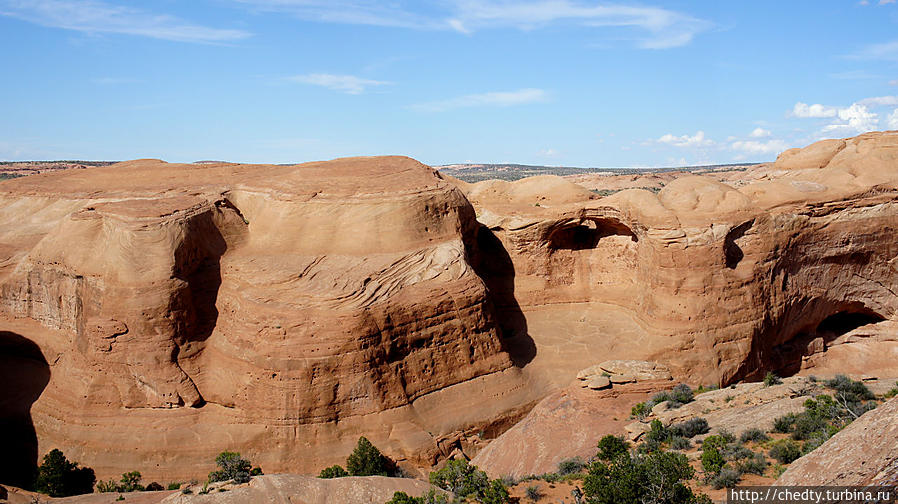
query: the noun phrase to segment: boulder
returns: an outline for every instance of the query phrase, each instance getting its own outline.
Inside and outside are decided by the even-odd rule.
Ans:
[[[594,390],[603,389],[611,387],[611,382],[608,377],[602,376],[592,376],[587,382],[587,387]]]

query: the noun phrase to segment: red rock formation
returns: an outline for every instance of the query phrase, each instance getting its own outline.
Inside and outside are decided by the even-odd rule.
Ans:
[[[3,328],[35,343],[50,363],[51,382],[32,411],[42,453],[55,446],[104,475],[134,468],[153,478],[197,476],[221,449],[243,450],[269,470],[316,471],[322,462],[342,460],[359,432],[377,431],[394,456],[426,457],[440,434],[459,428],[454,418],[434,424],[408,407],[418,398],[479,377],[499,373],[512,365],[499,340],[485,286],[469,264],[468,255],[476,255],[474,210],[461,194],[429,168],[407,158],[358,158],[290,167],[239,165],[176,165],[150,160],[16,179],[0,186],[4,243],[0,265],[0,309],[10,319]]]

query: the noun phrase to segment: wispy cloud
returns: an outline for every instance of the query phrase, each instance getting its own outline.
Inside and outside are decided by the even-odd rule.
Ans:
[[[704,131],[699,130],[694,136],[686,135],[676,136],[672,134],[666,134],[656,140],[657,143],[667,144],[678,147],[698,147],[709,146],[713,144],[713,140],[706,138]]]
[[[66,29],[91,34],[122,34],[147,37],[180,42],[205,43],[222,43],[247,38],[252,34],[241,30],[213,28],[191,23],[171,15],[151,13],[137,8],[115,5],[93,0],[0,0],[0,15],[16,18],[47,27]]]
[[[858,51],[848,56],[849,58],[856,59],[875,60],[898,61],[898,40],[889,42],[868,45],[862,48]]]
[[[323,73],[311,73],[313,74],[300,75],[288,77],[285,79],[295,82],[319,86],[345,93],[357,95],[365,92],[369,87],[382,86],[391,84],[390,82],[366,79],[351,75],[339,75]]]
[[[528,88],[514,91],[491,92],[478,94],[472,94],[445,100],[423,103],[410,106],[410,109],[427,112],[439,112],[461,108],[492,106],[493,107],[505,107],[545,101],[548,97],[548,93],[541,89]]]
[[[452,30],[467,34],[486,29],[507,28],[530,30],[561,23],[597,28],[615,27],[634,30],[638,33],[632,37],[638,47],[649,49],[663,49],[685,45],[691,42],[697,34],[710,30],[714,23],[676,11],[658,7],[610,4],[600,5],[573,0],[433,0],[416,2],[417,9],[413,10],[399,2],[376,2],[368,0],[232,0],[253,10],[285,12],[307,21],[399,27],[426,30]]]
[[[748,154],[765,154],[778,153],[789,148],[785,141],[776,139],[766,141],[750,140],[739,140],[732,142],[730,146],[733,150]]]
[[[898,105],[898,96],[881,96],[879,97],[873,97],[864,99],[857,102],[857,104],[869,107],[892,106]]]
[[[771,132],[760,127],[757,127],[751,132],[749,136],[753,138],[765,138],[771,136]]]
[[[879,79],[883,77],[864,70],[852,70],[850,71],[838,72],[829,74],[830,78],[841,80],[858,80]]]

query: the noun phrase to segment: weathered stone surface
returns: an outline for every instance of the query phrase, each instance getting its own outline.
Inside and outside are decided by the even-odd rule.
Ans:
[[[895,445],[898,438],[898,398],[894,398],[863,415],[812,452],[792,463],[777,481],[776,485],[892,486],[898,484],[898,450]]]
[[[587,387],[591,389],[602,389],[607,388],[611,386],[611,382],[608,377],[602,376],[592,376],[587,382]]]

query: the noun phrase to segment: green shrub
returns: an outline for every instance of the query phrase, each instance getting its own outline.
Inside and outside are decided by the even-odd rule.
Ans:
[[[631,417],[636,419],[643,420],[651,412],[651,408],[647,406],[646,402],[641,402],[634,405],[631,409]]]
[[[761,454],[755,453],[750,457],[737,463],[736,466],[739,471],[744,474],[751,474],[762,475],[765,473],[768,463],[765,457]]]
[[[342,466],[338,465],[334,465],[324,469],[320,472],[318,477],[324,479],[328,479],[344,477],[349,476],[349,474]]]
[[[676,450],[687,450],[691,448],[692,444],[689,439],[684,437],[678,436],[673,436],[669,438],[670,448]]]
[[[565,476],[571,474],[576,474],[582,472],[586,465],[584,461],[579,457],[575,457],[562,460],[558,465],[558,475]]]
[[[209,473],[209,481],[213,482],[233,480],[236,484],[245,483],[250,480],[251,462],[241,457],[240,453],[226,451],[220,453],[215,460],[216,464],[220,469]]]
[[[118,491],[118,484],[113,480],[111,479],[107,481],[100,481],[96,483],[96,491],[99,493],[109,493]]]
[[[730,443],[721,451],[721,455],[727,460],[735,461],[736,460],[741,460],[752,456],[753,452],[743,446],[734,443]]]
[[[525,496],[529,499],[534,502],[539,501],[544,495],[539,486],[537,485],[531,485],[526,488],[525,492]]]
[[[711,446],[706,446],[704,443],[702,447],[701,463],[704,471],[709,474],[718,474],[725,464],[725,460],[717,447]]]
[[[625,441],[623,437],[611,435],[606,435],[600,439],[597,446],[598,450],[597,458],[606,461],[611,461],[621,456],[629,453],[629,444]]]
[[[156,482],[151,482],[146,486],[145,490],[148,491],[160,491],[164,490],[164,489],[160,483]]]
[[[863,400],[871,400],[875,398],[874,394],[861,382],[852,380],[845,375],[839,374],[832,379],[825,382],[825,386],[836,391],[838,395],[843,397],[849,402],[857,402]]]
[[[62,497],[92,493],[96,478],[93,469],[86,467],[78,467],[78,462],[69,462],[59,449],[54,449],[45,455],[38,469],[35,484],[35,491],[55,497]]]
[[[465,460],[449,460],[443,468],[430,473],[429,480],[435,486],[451,492],[461,499],[472,498],[480,499],[490,492],[491,483],[485,472],[481,471],[475,466],[471,465]],[[503,488],[505,486],[498,480],[493,480]]]
[[[694,395],[698,395],[707,392],[720,389],[718,385],[707,385],[709,386],[700,385],[696,390]]]
[[[732,432],[727,429],[720,429],[717,434],[723,439],[725,443],[732,443],[736,441],[736,436]]]
[[[797,443],[789,439],[785,439],[774,442],[768,453],[770,457],[776,460],[782,464],[788,464],[801,457],[801,451]]]
[[[773,429],[775,432],[784,433],[789,433],[796,420],[796,416],[794,413],[790,413],[783,416],[778,417],[774,420]]]
[[[391,476],[390,462],[365,436],[359,438],[356,447],[346,460],[346,468],[351,476],[369,476],[374,475]]]
[[[123,473],[120,480],[120,484],[115,491],[122,492],[126,492],[143,491],[145,487],[140,484],[143,475],[138,471],[132,471],[127,473]]]
[[[645,435],[645,439],[648,441],[654,441],[659,443],[667,441],[671,434],[666,427],[665,428],[660,420],[655,419],[651,422],[649,431]]]
[[[424,500],[423,497],[411,497],[404,492],[394,492],[393,497],[388,501],[384,504],[423,504]]]
[[[610,462],[595,462],[590,468],[589,474],[584,478],[583,487],[587,504],[610,504],[651,502],[659,504],[684,504],[696,502],[697,496],[683,482],[693,477],[694,471],[683,454],[660,451],[647,455],[633,454],[618,457]]]
[[[742,432],[740,439],[741,443],[751,442],[749,441],[761,442],[768,441],[770,438],[764,432],[757,428],[751,428]]]
[[[691,438],[697,435],[706,433],[710,430],[707,420],[703,418],[697,417],[672,425],[669,429],[672,436],[679,436],[685,438]]]
[[[668,401],[670,408],[676,408],[694,400],[694,394],[691,388],[685,384],[678,384],[671,390],[658,393],[646,405],[649,410],[655,405],[665,401]]]
[[[263,472],[261,468],[257,466],[258,467],[254,467],[250,472],[250,476],[258,476],[263,475]]]
[[[729,467],[724,467],[715,475],[709,481],[710,485],[715,489],[728,488],[732,488],[737,485],[741,478],[740,472]]]
[[[178,482],[172,482],[167,485],[167,490],[176,490],[180,489],[182,483]]]
[[[767,372],[763,380],[764,385],[767,387],[774,385],[782,384],[782,380],[775,374],[771,372]]]

